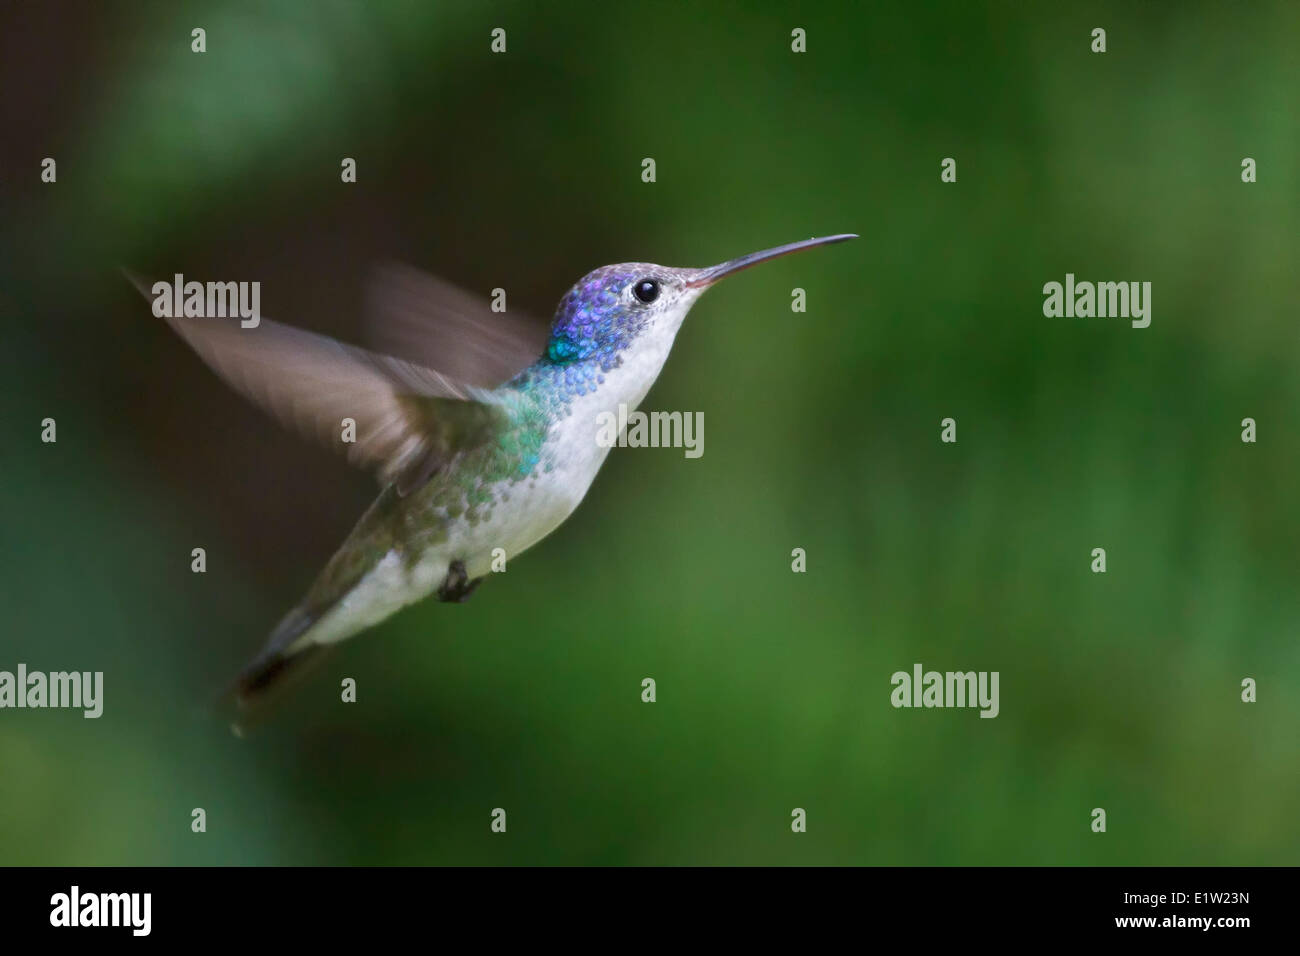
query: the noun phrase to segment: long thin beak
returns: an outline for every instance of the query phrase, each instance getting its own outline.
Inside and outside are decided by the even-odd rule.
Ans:
[[[729,275],[767,260],[814,247],[846,241],[851,239],[858,238],[857,234],[839,234],[830,236],[805,240],[779,246],[743,256],[700,271],[698,275],[686,284],[687,288],[706,287]]]

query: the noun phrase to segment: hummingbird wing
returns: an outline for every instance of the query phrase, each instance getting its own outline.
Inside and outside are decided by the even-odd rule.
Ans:
[[[377,472],[382,482],[393,483],[403,496],[418,488],[462,451],[488,443],[508,425],[508,414],[488,393],[411,362],[351,346],[334,339],[262,318],[256,327],[242,328],[236,320],[167,317],[169,324],[227,383],[290,427],[344,452],[353,463]],[[147,286],[131,277],[146,297],[153,298]],[[345,418],[355,423],[348,441]]]
[[[437,368],[459,382],[491,389],[505,382],[536,361],[546,348],[549,325],[521,312],[494,312],[486,300],[432,275],[401,263],[385,263],[374,270],[366,291],[366,335],[368,343],[381,353],[405,356],[418,363]]]

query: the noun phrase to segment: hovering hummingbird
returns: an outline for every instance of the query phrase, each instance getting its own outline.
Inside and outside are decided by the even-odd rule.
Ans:
[[[703,292],[725,276],[778,256],[857,237],[842,234],[781,245],[699,270],[636,262],[608,265],[587,274],[562,297],[550,329],[492,311],[469,294],[409,268],[388,268],[372,286],[372,332],[383,352],[411,355],[416,361],[351,346],[328,337],[263,319],[252,328],[211,318],[168,318],[169,323],[226,382],[291,426],[346,452],[352,462],[377,472],[384,488],[301,600],[275,627],[261,653],[240,673],[235,690],[242,705],[264,694],[294,666],[434,592],[441,601],[465,601],[489,571],[495,548],[513,558],[557,528],[580,504],[610,449],[596,438],[599,415],[638,406],[660,373],[683,319]],[[343,420],[355,421],[355,441],[341,441]]]

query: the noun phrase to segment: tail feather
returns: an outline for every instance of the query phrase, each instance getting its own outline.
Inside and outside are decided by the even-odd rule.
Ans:
[[[317,662],[346,635],[336,627],[326,643],[315,643],[310,633],[373,569],[375,563],[356,560],[357,552],[376,551],[387,553],[393,536],[406,528],[402,500],[394,485],[390,484],[363,515],[343,545],[326,566],[300,603],[286,614],[272,632],[263,650],[239,675],[231,691],[239,710],[264,709],[263,705],[283,696],[281,692]],[[382,549],[376,549],[376,542],[386,543]]]
[[[253,708],[261,709],[276,698],[324,656],[326,646],[311,644],[297,648],[293,646],[311,627],[318,618],[302,607],[294,607],[281,621],[273,631],[264,649],[237,677],[234,688],[235,700],[241,711]]]

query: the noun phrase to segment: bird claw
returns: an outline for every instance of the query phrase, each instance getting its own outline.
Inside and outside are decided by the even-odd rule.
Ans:
[[[449,566],[447,574],[437,592],[439,601],[461,603],[467,600],[481,582],[482,578],[469,580],[464,563],[459,560],[455,560]]]

